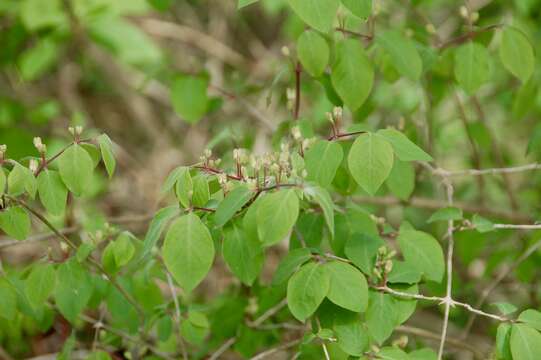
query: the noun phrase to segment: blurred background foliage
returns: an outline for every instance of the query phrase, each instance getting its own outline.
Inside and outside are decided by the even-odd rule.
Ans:
[[[263,0],[239,10],[235,0],[1,0],[0,5],[0,142],[8,145],[8,155],[15,160],[38,155],[32,144],[32,137],[41,135],[52,155],[67,142],[66,128],[73,124],[105,132],[115,141],[120,170],[108,190],[102,177],[95,175],[93,201],[77,204],[77,210],[89,230],[108,217],[130,214],[151,214],[162,202],[159,189],[168,172],[179,164],[193,164],[207,146],[220,155],[235,147],[250,148],[260,153],[270,149],[294,123],[290,91],[295,88],[296,42],[307,26],[280,0]],[[524,84],[505,70],[496,51],[502,34],[499,30],[478,32],[474,39],[489,48],[492,72],[489,80],[472,96],[463,91],[454,79],[455,46],[437,46],[465,35],[473,25],[476,30],[496,24],[510,24],[527,34],[537,54],[541,51],[541,0],[471,0],[466,3],[453,0],[375,0],[373,30],[394,28],[413,39],[422,57],[424,74],[418,82],[399,76],[379,46],[365,45],[378,70],[373,91],[359,110],[345,113],[348,128],[357,129],[399,128],[434,157],[437,164],[447,169],[504,167],[535,162],[541,155],[541,102],[539,56],[533,76]],[[530,172],[504,176],[459,180],[456,193],[459,202],[493,219],[519,223],[534,221],[540,214],[540,172]],[[479,288],[517,256],[517,249],[525,249],[538,234],[500,232],[483,235],[471,230],[457,233],[459,273],[455,285],[463,300],[476,299]],[[327,74],[314,78],[305,72],[301,74],[301,103],[299,123],[305,133],[328,135],[330,127],[324,114],[340,103]],[[494,298],[511,298],[535,308],[540,305],[538,264],[541,258],[537,252],[502,283]],[[404,218],[424,229],[426,220],[436,206],[406,206],[409,202],[387,198],[386,207],[365,197],[359,206],[375,211],[398,224]],[[341,8],[335,38],[348,37],[348,31],[368,34],[369,25]],[[418,200],[442,198],[432,180],[420,174],[414,195]],[[30,246],[2,251],[7,264],[17,265],[36,256]],[[227,274],[214,274],[205,289],[213,295],[228,287],[232,278]],[[224,297],[219,311],[229,314],[242,311],[248,299]],[[239,352],[251,355],[265,339],[259,338],[255,344],[248,336],[236,345]],[[470,25],[459,12],[463,5],[480,16]],[[427,315],[413,321],[429,323],[435,314]],[[431,231],[443,233],[445,224],[435,225]],[[458,313],[454,320],[464,324],[467,316]],[[144,232],[144,224],[134,224],[134,232]],[[517,293],[517,282],[526,285]],[[30,351],[25,344],[19,354]],[[388,195],[389,191],[383,188],[380,195]],[[227,322],[220,324],[226,334]]]

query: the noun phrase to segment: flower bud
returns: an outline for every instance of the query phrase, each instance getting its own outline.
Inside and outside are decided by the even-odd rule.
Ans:
[[[298,141],[302,139],[302,135],[299,127],[298,126],[294,126],[291,130],[292,135],[294,139]]]
[[[466,19],[467,17],[468,19],[469,12],[466,6],[461,6],[459,10],[460,16]]]
[[[427,23],[425,27],[426,31],[430,34],[436,34],[436,31],[437,33],[435,26],[431,23]]]
[[[341,120],[343,116],[343,108],[341,107],[334,107],[333,112],[333,116],[335,120]]]
[[[283,46],[281,49],[282,54],[286,57],[289,57],[291,54],[289,48],[287,46]]]
[[[29,168],[34,174],[37,170],[39,165],[36,159],[31,159],[29,163]]]
[[[470,21],[473,23],[477,22],[479,19],[479,13],[477,12],[473,12],[470,17]]]

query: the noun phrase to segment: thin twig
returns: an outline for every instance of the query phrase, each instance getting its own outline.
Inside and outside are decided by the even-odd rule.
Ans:
[[[175,310],[175,330],[177,337],[177,339],[180,345],[183,359],[187,360],[188,358],[186,347],[182,338],[180,325],[181,319],[181,313],[180,306],[178,301],[176,289],[173,283],[172,277],[168,270],[166,271],[167,282],[173,299]]]
[[[541,169],[541,164],[537,163],[533,163],[529,164],[512,167],[502,168],[475,169],[456,170],[454,171],[447,170],[440,168],[435,169],[435,172],[440,175],[449,177],[460,176],[478,176],[491,175],[519,173],[528,171],[539,170]]]
[[[301,339],[295,339],[297,340],[290,341],[283,344],[277,347],[273,348],[270,349],[260,353],[253,357],[249,359],[251,360],[260,360],[272,355],[277,352],[288,349],[297,345],[303,340]]]

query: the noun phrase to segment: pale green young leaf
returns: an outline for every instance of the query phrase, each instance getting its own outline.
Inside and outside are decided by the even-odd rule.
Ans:
[[[23,194],[24,192],[28,193],[33,199],[37,190],[37,182],[32,172],[29,168],[25,167],[16,162],[14,166],[7,178],[7,182],[8,192],[10,195],[17,196]]]
[[[220,227],[226,224],[253,196],[253,192],[246,186],[240,185],[227,194],[223,201],[219,204],[214,215],[214,221],[216,225]]]
[[[474,214],[472,218],[472,223],[476,230],[480,232],[480,233],[484,233],[489,232],[494,230],[494,224],[489,220],[477,214]]]
[[[394,68],[402,75],[414,81],[418,81],[422,73],[422,60],[412,40],[403,36],[401,33],[395,30],[389,30],[387,31],[379,32],[376,38],[377,44],[382,47],[389,56]]]
[[[351,148],[348,157],[348,163],[351,174],[357,183],[370,195],[374,195],[390,174],[394,162],[393,148],[389,142],[381,136],[371,133],[361,135],[356,139]]]
[[[415,350],[410,353],[409,354],[409,359],[412,360],[437,360],[437,354],[432,349],[428,348],[425,348],[421,349]]]
[[[502,313],[504,315],[508,315],[513,313],[517,311],[518,309],[515,305],[510,303],[504,302],[499,302],[495,303],[490,304],[494,306],[500,311],[498,312]]]
[[[65,150],[59,158],[58,161],[60,175],[67,188],[76,196],[82,196],[88,189],[93,173],[94,166],[92,159],[86,150],[78,144],[74,144]]]
[[[251,286],[259,274],[263,266],[264,256],[263,250],[261,244],[256,238],[248,237],[245,235],[244,231],[239,223],[235,223],[224,230],[223,249],[223,257],[230,270],[247,286]]]
[[[348,258],[349,259],[366,274],[371,275],[378,249],[385,244],[379,236],[375,235],[370,235],[363,233],[354,233],[348,239],[345,246],[345,253]]]
[[[536,330],[528,325],[522,324],[513,324],[512,326],[510,340],[510,346],[513,359],[528,360],[537,360],[541,351],[541,334]]]
[[[533,309],[527,309],[520,314],[517,320],[526,324],[539,331],[541,331],[541,312],[538,311]]]
[[[314,30],[307,30],[297,39],[297,53],[300,61],[304,68],[314,77],[321,75],[327,66],[329,60],[330,52],[329,46],[326,40]]]
[[[331,184],[342,161],[343,157],[343,151],[341,146],[336,142],[321,140],[312,145],[305,153],[304,159],[305,163],[305,168],[307,172],[307,180],[314,181],[325,188]]]
[[[66,319],[72,323],[76,321],[78,316],[87,305],[93,291],[92,281],[89,275],[83,267],[74,257],[59,266],[57,270],[57,279],[54,294],[55,303],[61,313]]]
[[[132,258],[135,252],[135,248],[131,240],[133,236],[128,232],[124,231],[118,236],[114,242],[113,251],[113,255],[117,266],[121,267],[127,264]]]
[[[329,291],[330,283],[329,275],[322,264],[311,262],[301,267],[298,272],[293,275],[288,282],[287,293],[287,301],[289,309],[295,318],[302,322],[312,315],[317,309]]]
[[[337,93],[344,102],[352,111],[356,111],[364,103],[371,91],[374,79],[374,71],[372,65],[359,41],[352,39],[347,39],[336,44],[335,53],[335,61],[332,67],[331,80],[333,86]]]
[[[393,299],[390,295],[379,292],[369,291],[369,305],[366,314],[366,320],[367,328],[372,338],[379,344],[383,343],[392,333],[396,325],[396,321],[395,304]]]
[[[284,239],[290,232],[297,220],[299,212],[299,200],[294,189],[283,189],[267,195],[262,199],[257,209],[257,226],[259,238],[266,247],[277,243]]]
[[[174,205],[174,206],[165,207],[157,211],[149,225],[143,244],[143,249],[140,258],[142,259],[148,255],[157,243],[165,227],[170,220],[174,217],[179,214],[179,210],[178,206]]]
[[[341,0],[342,4],[353,14],[358,17],[363,19],[367,19],[370,15],[372,11],[372,0]]]
[[[241,9],[247,6],[255,3],[259,1],[260,0],[238,0],[237,9]]]
[[[339,5],[339,0],[287,0],[287,1],[297,15],[310,26],[315,29],[322,32],[327,32],[331,30]]]
[[[26,211],[22,207],[18,206],[12,206],[0,212],[0,228],[9,236],[15,239],[19,240],[23,240],[27,238],[29,234],[31,226],[30,218]]]
[[[354,267],[346,263],[338,261],[332,261],[325,264],[326,270],[330,278],[330,285],[327,297],[335,304],[353,312],[365,312],[368,305],[368,286],[364,275]]]
[[[390,142],[394,150],[395,155],[402,161],[431,161],[434,159],[432,157],[406,137],[404,134],[394,129],[388,128],[390,129],[383,129],[378,131],[378,135],[382,136],[389,142]]]
[[[178,218],[170,227],[166,235],[164,244],[162,248],[162,255],[166,266],[169,271],[185,291],[190,292],[202,281],[209,271],[213,263],[215,251],[214,244],[208,229],[196,215],[189,213]]]
[[[56,283],[56,273],[52,264],[39,264],[35,266],[25,282],[25,290],[26,296],[30,304],[35,308],[43,305],[54,290]]]
[[[316,186],[308,186],[304,188],[306,194],[316,202],[320,207],[322,209],[326,224],[327,224],[331,237],[334,237],[334,204],[332,199],[328,191],[322,187]]]
[[[38,176],[37,180],[39,197],[46,210],[51,214],[57,216],[64,213],[67,201],[68,192],[59,174],[55,170],[44,169]]]
[[[518,78],[523,82],[526,82],[531,76],[535,68],[535,57],[532,45],[526,35],[518,29],[511,27],[506,27],[503,31],[499,51],[500,58],[505,68],[512,74]]]
[[[445,270],[443,250],[437,240],[429,234],[420,231],[412,230],[401,230],[397,240],[403,255],[405,259],[409,264],[414,266],[423,274],[426,279],[441,283]]]
[[[463,218],[463,214],[462,209],[454,207],[447,207],[439,209],[438,210],[431,215],[431,216],[427,221],[428,223],[432,223],[438,221],[460,220]]]
[[[286,256],[282,258],[273,276],[272,285],[279,285],[288,280],[291,275],[296,271],[298,267],[310,260],[312,256],[308,248],[300,248],[289,251]]]
[[[112,177],[115,171],[116,166],[116,162],[113,150],[113,144],[110,138],[105,134],[101,134],[103,135],[98,136],[97,140],[99,145],[101,154],[105,167],[110,178]]]
[[[413,166],[410,162],[405,162],[398,159],[394,159],[393,167],[389,176],[386,181],[386,185],[393,194],[400,199],[405,201],[409,199],[414,190],[415,186],[415,170]]]
[[[207,78],[203,76],[197,76],[183,75],[177,77],[173,82],[171,86],[171,100],[174,110],[182,119],[191,124],[197,123],[207,112],[209,107],[209,101],[207,93],[207,89],[209,84]]]
[[[463,89],[470,94],[473,94],[480,86],[489,81],[492,74],[492,62],[488,50],[482,45],[471,41],[457,48],[455,55],[455,63],[454,72],[456,80]]]

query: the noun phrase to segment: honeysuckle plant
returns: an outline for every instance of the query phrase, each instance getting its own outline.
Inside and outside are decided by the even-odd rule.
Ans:
[[[262,146],[248,134],[240,141],[230,128],[213,135],[197,162],[178,163],[163,180],[156,210],[130,220],[144,224],[144,231],[131,231],[117,218],[104,216],[96,195],[108,197],[106,182],[114,177],[121,148],[109,135],[78,125],[70,126],[59,144],[35,136],[33,156],[17,157],[11,145],[0,145],[0,356],[9,359],[30,354],[31,338],[52,336],[62,343],[56,359],[346,359],[427,360],[458,359],[535,360],[541,357],[541,314],[539,304],[537,214],[536,176],[524,176],[530,201],[507,176],[541,170],[537,162],[509,167],[508,161],[541,154],[541,130],[537,123],[528,128],[528,144],[512,144],[503,152],[488,123],[483,101],[497,99],[496,122],[510,113],[517,125],[530,112],[539,114],[539,73],[535,54],[540,33],[531,30],[536,17],[511,19],[504,5],[450,4],[459,29],[450,35],[424,12],[431,1],[329,0],[238,0],[238,14],[256,8],[275,13],[282,10],[295,36],[278,51],[282,70],[273,67],[272,80],[265,89],[266,105],[278,107],[276,119],[269,119],[259,107],[219,86],[213,72],[179,72],[127,17],[144,5],[120,1],[114,5],[103,2],[25,0],[0,4],[0,15],[6,14],[7,55],[22,83],[36,81],[53,69],[61,47],[71,40],[79,48],[87,86],[91,88],[94,65],[111,65],[96,44],[111,52],[122,65],[106,74],[132,90],[123,98],[147,132],[167,133],[138,111],[142,95],[150,97],[193,128],[220,110],[223,101],[237,102],[258,121],[245,132],[264,127]],[[133,21],[150,33],[172,38],[178,35],[230,65],[246,68],[244,56],[206,35],[193,42],[193,30],[149,18]],[[3,249],[48,240],[38,256],[14,264],[2,254]],[[450,146],[454,155],[471,161],[473,169],[449,170],[441,165]],[[461,132],[437,128],[451,107],[459,113]],[[38,43],[18,54],[17,42],[28,33]],[[4,119],[18,112],[0,101],[0,139]],[[174,2],[149,0],[147,5],[166,14]],[[511,212],[488,204],[486,192],[496,193],[497,205],[508,201]],[[507,230],[515,230],[521,240],[503,248]],[[497,293],[507,277],[516,271],[520,280]],[[527,15],[538,1],[517,1]],[[151,168],[148,163],[130,160],[126,168]],[[467,149],[455,146],[455,136],[466,139]],[[473,333],[481,338],[484,347],[468,341]],[[488,175],[502,176],[502,182],[484,180]],[[531,214],[526,215],[518,202],[528,203]],[[7,83],[13,83],[12,71],[6,71]],[[498,166],[483,167],[490,157]],[[183,140],[192,134],[178,131]],[[225,146],[224,137],[236,145]],[[237,81],[234,73],[226,81]]]

